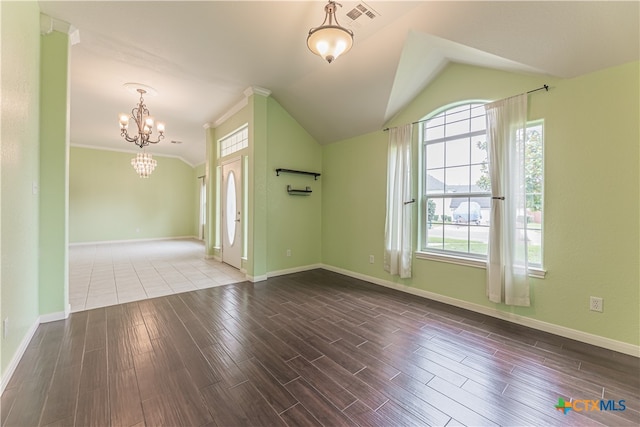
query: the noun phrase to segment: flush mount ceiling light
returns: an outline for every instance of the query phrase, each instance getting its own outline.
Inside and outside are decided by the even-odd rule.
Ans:
[[[151,144],[155,144],[164,138],[164,133],[165,127],[164,123],[158,122],[156,126],[158,134],[156,141],[151,139],[153,132],[155,121],[151,115],[144,102],[143,95],[147,93],[154,94],[155,90],[147,86],[133,83],[127,83],[124,87],[130,90],[134,88],[136,92],[140,94],[139,104],[131,110],[130,115],[124,114],[120,114],[119,119],[121,135],[126,141],[134,143],[141,148]],[[128,127],[131,119],[135,122],[137,129],[137,133],[132,135],[128,133]]]
[[[349,51],[353,44],[353,32],[339,25],[335,14],[337,6],[343,6],[333,1],[329,1],[325,8],[325,18],[321,26],[310,29],[307,41],[308,48],[314,53],[331,63],[341,55]]]

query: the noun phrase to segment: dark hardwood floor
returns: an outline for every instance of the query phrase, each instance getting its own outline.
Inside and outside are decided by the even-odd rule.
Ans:
[[[38,329],[2,397],[1,426],[285,426],[339,426],[346,425],[389,426],[458,425],[640,425],[640,396],[639,359],[519,326],[323,270],[316,270],[273,278],[261,283],[241,283],[75,313],[68,320],[43,324]],[[559,400],[614,400],[618,410],[623,399],[625,411],[584,410],[581,402],[566,415],[555,408]]]

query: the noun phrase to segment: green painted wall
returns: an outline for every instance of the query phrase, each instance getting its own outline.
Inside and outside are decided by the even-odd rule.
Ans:
[[[68,199],[67,195],[68,183],[68,141],[69,101],[68,68],[69,36],[64,33],[54,31],[41,37],[41,53],[40,74],[41,78],[40,92],[40,200],[39,229],[40,233],[39,280],[40,284],[39,305],[40,314],[57,313],[65,311],[68,289]]]
[[[267,271],[271,272],[320,263],[321,259],[321,231],[322,185],[323,175],[316,181],[310,176],[284,173],[276,177],[275,168],[281,168],[317,172],[322,172],[322,148],[273,98],[268,98],[267,125],[268,148],[267,155]],[[308,196],[290,196],[286,190],[287,184],[297,189],[311,187],[312,193]],[[291,257],[286,256],[287,249],[291,250]]]
[[[177,158],[154,156],[158,163],[156,168],[150,177],[146,179],[140,178],[135,172],[130,163],[133,153],[98,150],[72,146],[70,152],[69,193],[69,239],[70,243],[157,238],[167,238],[197,235],[196,209],[197,203],[194,187],[197,178],[194,168]]]
[[[382,270],[386,190],[386,171],[387,133],[378,132],[323,146],[323,172],[322,181],[323,189],[322,212],[322,260],[325,264],[372,276],[378,276]],[[374,255],[375,264],[369,264],[369,255]]]
[[[275,99],[258,94],[251,94],[247,100],[248,104],[217,127],[208,130],[208,156],[211,175],[207,181],[211,183],[209,221],[211,255],[219,255],[219,251],[213,248],[218,227],[215,226],[218,207],[214,207],[217,189],[215,169],[218,164],[217,141],[248,122],[249,128],[249,148],[228,157],[248,156],[248,171],[247,196],[248,227],[247,258],[243,265],[248,276],[260,278],[272,272],[321,263],[321,221],[322,183],[306,176],[286,174],[276,177],[275,168],[301,169],[321,172],[322,166],[321,146],[285,111]],[[286,191],[287,183],[296,188],[312,187],[313,193],[308,197],[289,196]],[[291,257],[286,256],[287,249],[291,250]]]
[[[1,147],[0,198],[1,220],[0,319],[9,318],[9,335],[5,338],[0,338],[0,371],[4,377],[7,367],[27,333],[39,316],[38,299],[38,220],[39,196],[32,191],[32,185],[39,183],[39,104],[40,22],[39,9],[36,2],[0,2],[1,28]]]
[[[627,343],[638,345],[640,340],[639,309],[640,303],[639,240],[639,140],[639,63],[635,62],[568,80],[560,80],[523,75],[454,64],[449,66],[388,125],[392,126],[419,120],[434,109],[450,103],[467,99],[499,99],[549,83],[552,89],[547,93],[540,92],[530,96],[530,119],[545,119],[545,206],[544,263],[548,272],[546,279],[532,279],[532,307],[516,308],[490,303],[485,297],[485,270],[433,261],[414,259],[414,277],[404,281],[393,278],[383,271],[382,263],[386,189],[386,154],[387,134],[381,131],[328,145],[323,148],[322,257],[325,264],[388,281],[395,281],[422,290]],[[604,314],[588,311],[589,296],[604,297]],[[368,264],[369,254],[375,255],[375,265]]]

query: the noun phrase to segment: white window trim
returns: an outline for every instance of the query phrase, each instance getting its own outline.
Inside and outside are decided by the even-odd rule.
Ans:
[[[420,247],[415,253],[427,255],[433,259],[461,259],[468,260],[469,264],[462,264],[465,265],[477,266],[472,264],[476,262],[484,263],[484,259],[477,259],[463,253],[449,253],[435,249],[434,252],[430,252],[426,247],[424,226],[426,221],[423,205],[427,202],[425,198],[432,196],[439,198],[447,195],[447,193],[425,194],[425,179],[424,175],[425,167],[424,162],[425,158],[424,153],[425,146],[424,135],[424,127],[420,126],[418,139],[420,152],[419,157],[419,177],[418,190],[421,198],[418,213],[418,240]],[[441,107],[421,119],[420,122],[428,121],[442,113],[451,109],[465,105],[472,104],[479,104],[474,108],[481,108],[482,104],[491,102],[490,100],[472,99],[453,103]],[[490,197],[492,193],[471,193],[471,192],[461,197]]]
[[[429,251],[424,248],[419,248],[414,251],[415,259],[428,260],[472,267],[486,269],[486,257],[475,257],[462,253],[448,253],[444,251]],[[467,100],[443,106],[423,118],[419,121],[425,121],[449,109],[462,105],[473,103],[486,103],[491,102],[490,100]],[[547,271],[543,266],[528,266],[529,276],[534,278],[545,279]],[[418,138],[421,152],[419,156],[419,174],[424,173],[424,156],[422,150],[424,149],[423,130],[421,126]],[[419,207],[418,212],[418,239],[419,245],[423,244],[422,240],[423,236],[422,228],[424,224],[423,209]],[[420,207],[424,201],[424,196],[431,196],[423,194],[424,190],[424,177],[420,176],[418,185],[419,187],[418,192],[422,195]],[[527,121],[527,127],[534,126],[539,123],[545,124],[543,119]],[[486,194],[477,194],[483,196]]]
[[[477,268],[486,269],[486,259],[467,257],[456,254],[451,254],[420,251],[416,249],[415,254],[416,259],[436,261]],[[546,270],[542,268],[529,266],[529,276],[535,278],[544,279],[546,276]]]

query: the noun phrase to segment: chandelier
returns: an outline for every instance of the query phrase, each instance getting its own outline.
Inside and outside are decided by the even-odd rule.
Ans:
[[[324,59],[329,63],[333,62],[338,56],[349,51],[353,44],[353,31],[340,26],[335,15],[336,6],[342,7],[342,5],[330,0],[325,7],[325,18],[321,26],[309,29],[309,34],[307,40],[307,45],[310,50]]]
[[[153,133],[154,123],[154,119],[151,115],[144,102],[143,95],[148,92],[140,87],[135,90],[140,94],[140,98],[139,102],[135,108],[133,108],[130,115],[124,114],[120,114],[119,120],[121,132],[121,136],[129,142],[134,142],[138,147],[142,148],[150,144],[155,144],[164,138],[164,133],[165,127],[164,123],[158,122],[157,127],[158,135],[156,140],[150,139]],[[137,133],[132,136],[128,133],[129,122],[132,118],[137,127]]]
[[[157,164],[157,160],[153,159],[151,153],[142,152],[137,154],[131,161],[131,164],[141,178],[148,178],[155,168]]]

